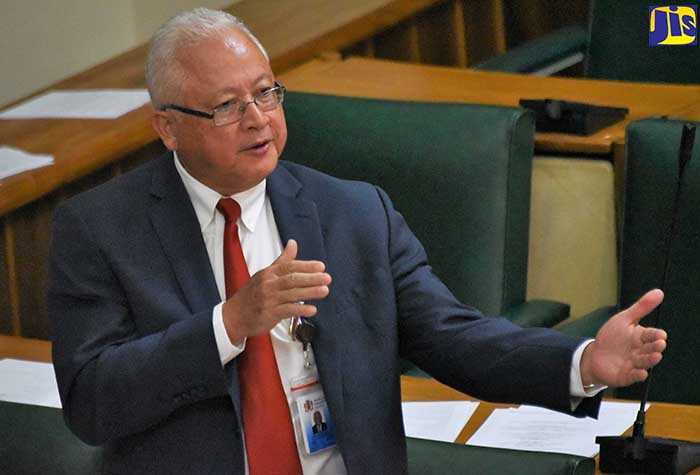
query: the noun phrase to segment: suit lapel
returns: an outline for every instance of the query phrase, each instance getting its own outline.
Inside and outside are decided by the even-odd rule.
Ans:
[[[289,239],[295,239],[298,244],[298,260],[318,260],[328,264],[324,246],[323,229],[320,223],[316,203],[304,197],[302,186],[281,164],[268,179],[267,189],[283,247]],[[331,293],[326,299],[314,302],[318,311],[312,322],[318,329],[312,345],[322,384],[335,425],[339,430],[337,436],[340,442],[342,438],[343,404],[342,377],[340,354],[342,342],[340,338],[340,327],[337,323],[332,286]]]
[[[163,163],[154,170],[151,192],[158,200],[150,209],[150,219],[183,293],[190,310],[194,314],[212,307],[220,301],[216,283],[196,215],[185,188],[175,168],[171,153],[161,159]]]

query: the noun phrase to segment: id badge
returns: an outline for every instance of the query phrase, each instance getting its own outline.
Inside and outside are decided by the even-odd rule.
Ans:
[[[313,454],[332,447],[336,446],[335,430],[321,385],[317,374],[292,379],[290,390],[295,411],[294,418],[300,435],[307,454]]]

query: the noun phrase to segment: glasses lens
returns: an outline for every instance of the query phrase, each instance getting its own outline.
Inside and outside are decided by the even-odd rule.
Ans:
[[[214,111],[214,115],[213,119],[216,126],[226,125],[238,121],[242,116],[242,112],[240,112],[240,107],[234,107],[228,107],[218,110]]]
[[[256,96],[254,102],[261,111],[269,112],[275,109],[283,102],[285,93],[285,87],[276,82],[276,86],[267,90]],[[247,108],[251,103],[248,103],[243,106],[234,102],[231,106],[222,108],[214,111],[214,122],[216,126],[220,126],[230,124],[241,120]]]

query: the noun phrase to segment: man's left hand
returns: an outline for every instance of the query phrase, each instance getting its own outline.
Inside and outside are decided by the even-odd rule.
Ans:
[[[661,290],[655,289],[648,292],[631,306],[610,318],[599,330],[594,341],[585,348],[581,361],[581,377],[584,385],[597,384],[615,387],[625,386],[644,380],[648,377],[648,369],[659,363],[662,358],[662,353],[666,347],[667,332],[654,328],[646,328],[640,325],[639,321],[653,310],[662,302],[664,295]]]

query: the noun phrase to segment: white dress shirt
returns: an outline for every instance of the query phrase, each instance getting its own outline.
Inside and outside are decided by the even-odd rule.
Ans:
[[[175,154],[175,165],[191,200],[200,225],[206,248],[222,302],[214,308],[212,318],[215,337],[222,365],[227,363],[244,351],[245,341],[239,348],[230,342],[223,323],[222,306],[226,299],[223,254],[223,244],[225,220],[222,214],[215,209],[220,198],[227,198],[198,181],[187,172]],[[266,180],[250,189],[231,196],[241,206],[241,216],[238,221],[238,234],[250,276],[271,264],[282,253],[283,247],[266,190]],[[285,319],[273,328],[270,334],[282,384],[291,410],[293,402],[290,391],[290,380],[305,374],[301,343],[292,340],[289,331],[289,319]],[[303,473],[308,475],[325,474],[344,475],[346,471],[340,452],[336,447],[310,455],[306,453],[298,428],[295,423],[294,429]]]
[[[220,198],[227,198],[198,181],[185,170],[175,153],[175,165],[190,198],[197,216],[222,302],[214,308],[212,318],[216,341],[222,365],[227,363],[244,351],[245,341],[240,347],[232,344],[225,330],[222,314],[222,305],[226,299],[223,254],[223,242],[225,222],[223,215],[215,209]],[[238,234],[250,276],[271,264],[282,253],[283,247],[266,190],[266,179],[253,188],[231,196],[241,206],[241,216],[238,221]],[[303,374],[304,361],[300,343],[292,340],[289,334],[289,320],[285,319],[273,328],[270,333],[281,380],[290,409],[293,403],[290,391],[290,380]],[[342,475],[346,473],[341,454],[337,447],[311,455],[305,453],[297,425],[294,426],[300,459],[304,474],[333,474]],[[572,411],[583,398],[594,396],[606,387],[584,388],[581,380],[580,363],[583,351],[593,340],[587,340],[575,351],[570,372],[570,390]]]

